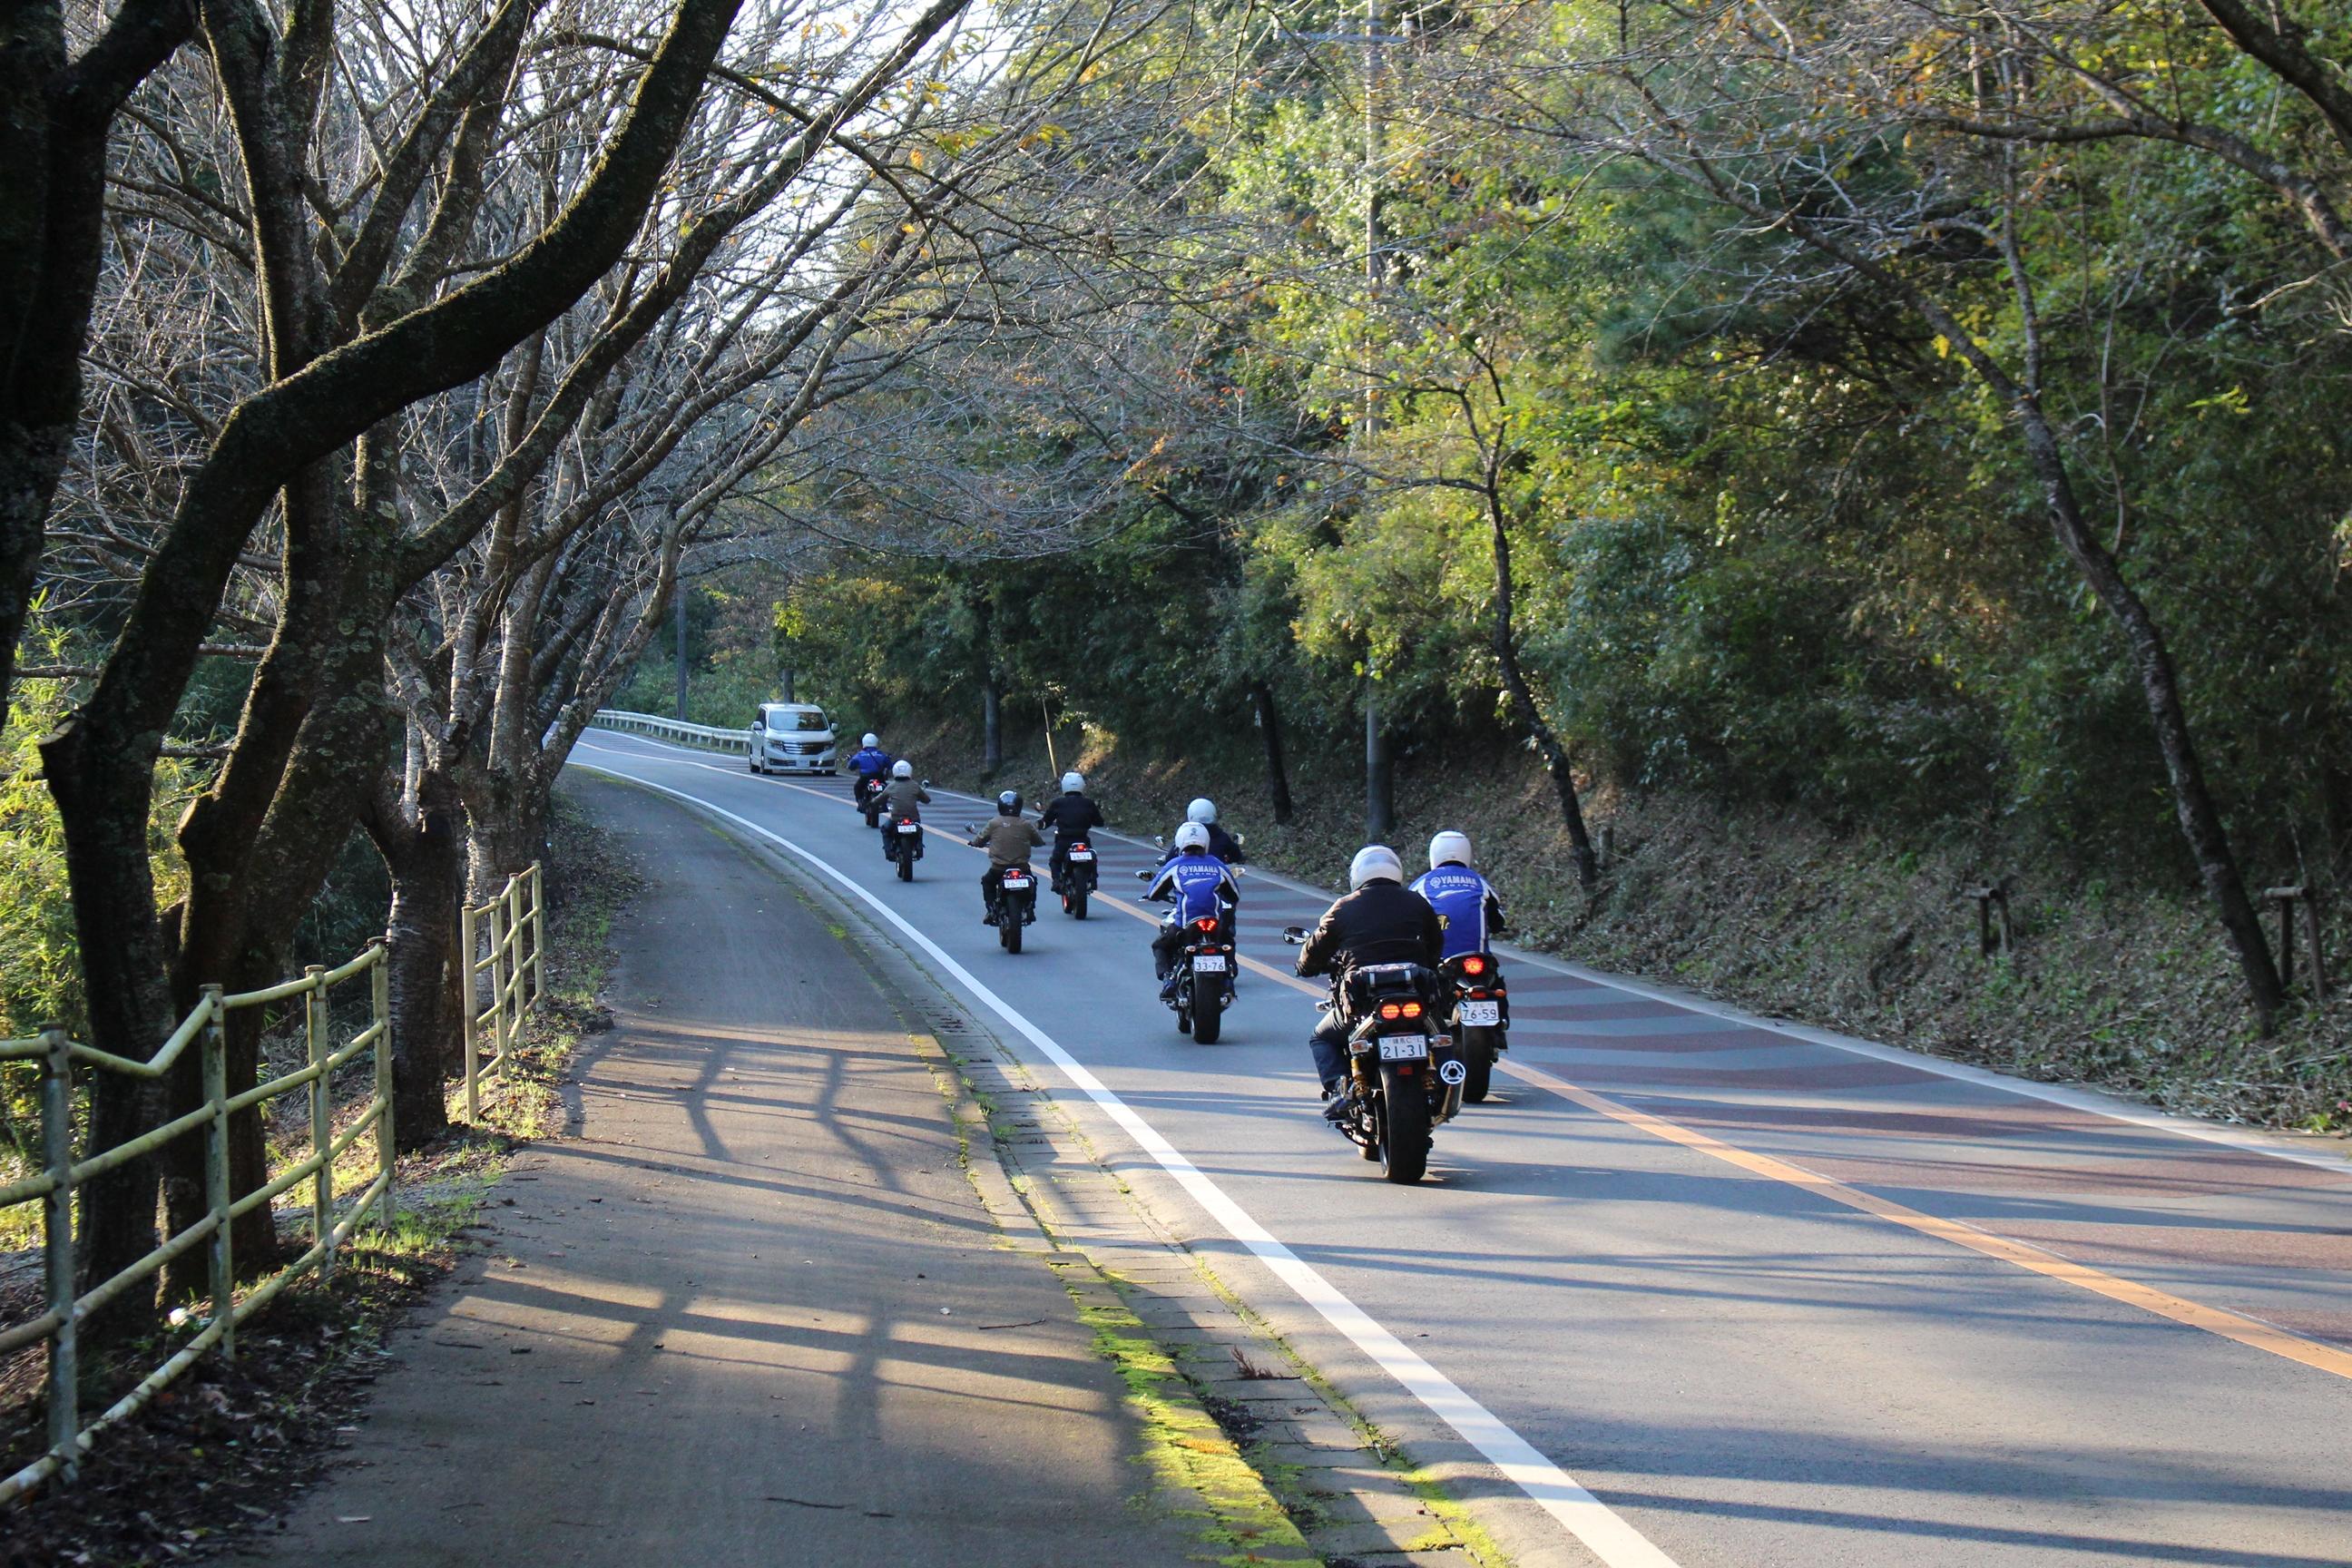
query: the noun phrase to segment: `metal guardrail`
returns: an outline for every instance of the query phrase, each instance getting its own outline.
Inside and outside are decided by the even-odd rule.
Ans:
[[[648,735],[653,738],[749,755],[750,749],[748,728],[741,730],[727,730],[690,724],[657,716],[624,710],[597,710],[591,726]]]
[[[37,1200],[43,1204],[46,1312],[0,1331],[0,1356],[47,1342],[49,1447],[43,1457],[0,1482],[1,1507],[55,1476],[69,1483],[101,1432],[131,1415],[212,1348],[234,1357],[236,1330],[304,1273],[331,1271],[336,1252],[378,1204],[383,1223],[392,1223],[394,1151],[390,1013],[384,947],[380,938],[356,959],[332,970],[312,965],[299,981],[229,995],[213,984],[152,1057],[142,1063],[74,1042],[56,1025],[31,1039],[0,1041],[0,1059],[38,1059],[41,1064],[42,1172],[0,1188],[0,1208]],[[198,1129],[203,1131],[206,1215],[112,1277],[76,1295],[73,1214],[76,1187]],[[78,1327],[89,1315],[202,1243],[207,1247],[209,1310],[205,1327],[98,1417],[84,1426],[79,1414]],[[193,1043],[199,1053],[205,1104],[128,1142],[74,1160],[72,1074],[75,1064],[148,1079],[163,1076]],[[306,1086],[310,1094],[310,1154],[253,1192],[233,1198],[228,1150],[230,1117]],[[224,1019],[231,1011],[301,998],[309,1060],[305,1067],[233,1096],[227,1094]],[[233,1223],[309,1181],[312,1244],[298,1258],[237,1299],[231,1247]],[[362,1114],[342,1133],[335,1132],[331,1078],[337,1069],[372,1049],[374,1089]],[[375,1173],[340,1223],[335,1217],[334,1163],[372,1129],[375,1136]],[[329,1038],[331,988],[363,973],[370,978],[370,1023],[339,1048]]]
[[[479,1121],[478,1085],[483,1078],[504,1073],[520,1025],[545,994],[546,984],[543,963],[547,946],[542,866],[537,862],[515,875],[486,903],[461,909],[460,951],[463,955],[464,1069],[466,1120]]]

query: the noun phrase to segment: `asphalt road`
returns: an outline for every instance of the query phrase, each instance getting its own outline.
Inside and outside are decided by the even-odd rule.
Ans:
[[[754,778],[738,761],[594,731],[573,761],[674,791],[772,840],[1039,1068],[1133,1165],[1172,1232],[1195,1238],[1246,1300],[1286,1326],[1410,1451],[1447,1460],[1458,1490],[1539,1507],[1549,1546],[1517,1522],[1507,1535],[1528,1558],[1655,1568],[2183,1563],[2302,1568],[2352,1563],[2352,1167],[2325,1149],[2231,1132],[1813,1033],[1506,952],[1516,1028],[1496,1099],[1439,1131],[1428,1184],[1392,1187],[1318,1121],[1304,1043],[1319,988],[1289,980],[1280,926],[1312,921],[1322,896],[1255,874],[1244,881],[1243,994],[1217,1047],[1182,1039],[1156,997],[1131,878],[1144,847],[1108,843],[1104,901],[1084,924],[1043,909],[1024,954],[1004,955],[979,920],[978,855],[936,834],[916,884],[897,883],[837,781]],[[933,826],[957,829],[982,808],[966,799],[930,808]]]

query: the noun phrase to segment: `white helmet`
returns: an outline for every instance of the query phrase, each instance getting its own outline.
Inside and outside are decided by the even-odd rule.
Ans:
[[[1186,816],[1189,822],[1204,826],[1214,823],[1217,819],[1217,811],[1213,802],[1205,797],[1199,797],[1192,800],[1187,807]]]
[[[1430,868],[1433,870],[1449,862],[1457,862],[1466,867],[1472,864],[1472,848],[1467,836],[1458,831],[1447,830],[1436,834],[1430,842],[1428,852]]]
[[[913,778],[913,769],[910,762],[902,759],[894,763],[892,772],[894,778],[903,780]]]
[[[1083,776],[1076,771],[1064,773],[1060,782],[1062,790],[1066,793],[1081,793],[1086,785]]]
[[[873,732],[866,732],[862,738],[862,746],[868,749],[878,749],[879,743],[878,736]]]
[[[1351,890],[1360,889],[1370,880],[1381,879],[1401,882],[1404,879],[1402,861],[1393,849],[1382,845],[1369,845],[1359,850],[1351,861],[1349,878]]]
[[[1201,823],[1189,821],[1178,828],[1174,836],[1174,845],[1179,852],[1194,849],[1205,852],[1209,848],[1210,840],[1206,826]]]

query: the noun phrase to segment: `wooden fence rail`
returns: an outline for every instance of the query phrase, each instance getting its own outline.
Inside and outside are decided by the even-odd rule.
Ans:
[[[479,1123],[479,1083],[488,1077],[504,1074],[520,1026],[544,997],[546,937],[542,865],[536,862],[510,877],[503,888],[482,905],[467,905],[461,912],[465,1113],[467,1121]]]
[[[394,1212],[393,1055],[384,948],[380,939],[356,958],[335,969],[310,966],[300,979],[251,993],[226,994],[215,984],[148,1060],[134,1061],[71,1041],[62,1027],[50,1025],[34,1038],[0,1042],[0,1060],[30,1059],[40,1062],[43,1170],[0,1188],[0,1208],[37,1201],[44,1206],[45,1312],[0,1331],[0,1356],[47,1342],[49,1447],[41,1458],[0,1482],[0,1507],[51,1479],[72,1482],[79,1461],[104,1431],[135,1413],[209,1351],[234,1356],[236,1330],[301,1275],[331,1271],[338,1250],[373,1211],[388,1226]],[[205,1215],[117,1274],[77,1294],[74,1190],[97,1176],[198,1130],[205,1136]],[[207,1248],[208,1309],[204,1327],[104,1412],[85,1424],[79,1414],[78,1326],[92,1313],[200,1245]],[[167,1072],[192,1045],[198,1052],[205,1104],[116,1147],[73,1158],[75,1067],[154,1079]],[[254,1193],[231,1195],[229,1118],[283,1095],[308,1089],[311,1152]],[[303,1009],[306,1066],[233,1096],[227,1093],[224,1019],[233,1011],[299,1000]],[[239,1297],[234,1285],[233,1222],[308,1182],[311,1245],[298,1258]],[[336,1133],[331,1080],[337,1069],[371,1052],[374,1085],[362,1112],[343,1132]],[[333,987],[363,975],[369,980],[369,1023],[341,1047],[333,1045],[330,1009]],[[334,1163],[372,1131],[374,1143],[374,1173],[338,1220]]]

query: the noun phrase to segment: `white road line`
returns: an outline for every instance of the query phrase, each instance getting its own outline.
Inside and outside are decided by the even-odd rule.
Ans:
[[[1610,1568],[1677,1568],[1672,1559],[1576,1480],[1378,1322],[1265,1229],[1094,1074],[937,944],[862,885],[819,856],[776,833],[698,796],[615,769],[581,761],[574,765],[622,779],[697,805],[781,847],[815,868],[882,917],[1033,1044],[1182,1186],[1196,1202],[1309,1305],[1463,1437]],[[631,754],[593,747],[610,756]]]

